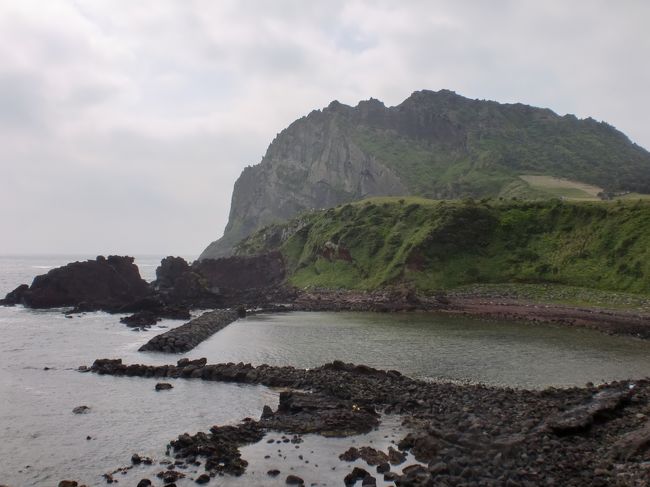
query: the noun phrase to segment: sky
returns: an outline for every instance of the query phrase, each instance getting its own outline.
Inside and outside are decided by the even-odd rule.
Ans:
[[[549,0],[351,1],[147,0],[0,0],[0,254],[152,254],[197,256],[209,242],[221,236],[227,220],[233,184],[244,166],[258,164],[275,135],[296,119],[335,100],[352,105],[374,96],[392,107],[419,89],[450,89],[466,97],[524,103],[609,122],[644,148],[650,148],[650,36],[647,32],[650,10],[649,1]]]

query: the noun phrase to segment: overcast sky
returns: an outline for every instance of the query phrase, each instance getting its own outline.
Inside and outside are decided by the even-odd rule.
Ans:
[[[373,96],[393,106],[418,89],[450,89],[469,97],[530,104],[609,122],[645,148],[650,148],[650,1],[628,1],[369,1],[33,0],[0,0],[0,253],[108,253],[197,255],[209,242],[220,236],[226,223],[233,183],[244,166],[258,164],[272,138],[293,120],[336,99],[349,105]]]

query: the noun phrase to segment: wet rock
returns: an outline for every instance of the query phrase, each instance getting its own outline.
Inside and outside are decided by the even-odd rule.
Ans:
[[[368,477],[371,477],[370,473],[363,469],[356,466],[353,470],[344,477],[344,484],[347,486],[351,486],[355,484],[359,480],[363,480]]]
[[[155,475],[159,478],[166,484],[170,484],[176,481],[185,477],[184,473],[174,470],[166,470],[159,472]]]
[[[370,475],[369,475],[362,480],[362,486],[366,486],[370,487],[375,486],[377,485],[377,481],[376,478]]]
[[[81,405],[74,408],[73,408],[72,412],[75,414],[85,414],[89,413],[91,408],[85,405]]]
[[[273,469],[268,471],[267,470],[267,475],[271,476],[272,477],[276,477],[280,475],[281,471],[277,469]]]
[[[399,442],[398,446],[400,450],[410,449],[414,455],[416,460],[423,462],[429,462],[435,458],[439,448],[439,440],[428,432],[420,432],[418,433],[410,433],[403,439]]]
[[[352,447],[338,457],[339,459],[345,461],[354,461],[360,458],[370,465],[373,466],[387,462],[389,458],[387,454],[383,452],[367,446],[365,446],[358,448]]]
[[[402,463],[406,460],[406,454],[397,450],[392,447],[388,447],[388,453],[389,461],[391,465],[398,465]]]
[[[136,487],[151,487],[152,485],[152,481],[146,478],[145,479],[141,479],[138,483]]]
[[[153,460],[149,457],[143,457],[136,453],[132,455],[131,459],[132,465],[136,465],[141,464],[149,465],[153,464]]]
[[[285,483],[288,485],[304,485],[304,480],[300,477],[293,475],[288,475],[286,478]]]
[[[273,410],[268,405],[264,405],[261,416],[261,419],[267,419],[272,417],[273,415]]]
[[[29,287],[27,284],[22,284],[12,291],[8,293],[4,299],[0,300],[0,305],[11,306],[18,304],[25,304],[24,296],[28,293]]]
[[[387,462],[383,462],[385,463],[378,464],[376,469],[378,473],[380,473],[382,474],[387,472],[390,471],[390,464]]]
[[[225,473],[235,475],[242,475],[248,464],[241,456],[238,448],[243,445],[260,441],[265,433],[255,421],[244,421],[238,425],[232,426],[213,426],[208,433],[200,432],[195,435],[183,434],[171,443],[177,458],[184,458],[202,456],[206,456],[205,470],[217,474]]]
[[[130,327],[139,327],[144,328],[152,326],[156,324],[160,319],[153,312],[149,311],[139,311],[131,315],[121,318],[120,322]]]
[[[59,482],[58,487],[78,487],[78,483],[77,481],[69,480],[63,480]]]
[[[206,484],[210,482],[211,478],[209,475],[205,474],[202,474],[194,481],[198,484]]]
[[[168,383],[157,383],[155,387],[155,391],[169,390],[173,388],[172,384]]]

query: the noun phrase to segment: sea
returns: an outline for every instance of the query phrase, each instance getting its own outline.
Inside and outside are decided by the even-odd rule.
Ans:
[[[164,468],[157,462],[167,459],[165,446],[183,432],[207,431],[212,425],[234,424],[247,417],[258,418],[264,405],[277,406],[279,391],[264,387],[177,379],[169,391],[155,392],[156,379],[99,376],[76,371],[80,365],[91,365],[96,358],[121,358],[125,363],[174,364],[181,355],[137,351],[139,347],[153,336],[183,323],[166,319],[147,331],[134,331],[119,322],[120,316],[98,312],[66,317],[63,309],[31,310],[18,306],[0,308],[0,486],[55,486],[65,478],[90,486],[107,484],[102,475],[128,465],[134,453],[154,458],[154,466],[139,465],[114,476],[123,485],[135,486],[142,477],[161,485],[155,474]],[[650,376],[650,343],[638,339],[608,336],[595,331],[557,326],[421,313],[398,314],[297,312],[253,315],[231,324],[184,356],[191,358],[206,357],[210,363],[229,362],[315,367],[336,359],[399,371],[424,380],[474,383],[517,388],[567,387]],[[342,466],[335,458],[351,446],[369,444],[383,449],[404,435],[399,417],[385,418],[378,431],[352,438],[327,438],[306,434],[299,450],[292,444],[281,443],[272,457],[266,458],[265,441],[242,448],[242,456],[251,463],[243,477],[222,477],[214,485],[282,485],[289,472],[321,485],[340,485],[345,474],[361,462]],[[0,256],[0,296],[52,268],[74,261],[91,259],[95,256]],[[162,256],[134,256],[144,280],[153,280]],[[195,485],[190,471],[187,477],[176,483],[181,487]],[[273,480],[265,472],[276,467],[283,473]],[[88,406],[87,414],[73,414],[76,406]],[[268,439],[281,439],[271,433]]]

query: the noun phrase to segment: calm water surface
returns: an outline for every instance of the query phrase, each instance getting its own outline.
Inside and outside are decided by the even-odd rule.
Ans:
[[[277,392],[263,387],[176,380],[172,391],[154,392],[155,380],[98,376],[78,373],[74,369],[99,357],[118,357],[129,363],[171,363],[179,356],[137,352],[140,345],[165,328],[156,327],[147,332],[134,332],[119,323],[119,316],[93,313],[67,320],[60,311],[36,311],[0,306],[0,483],[12,486],[50,486],[65,478],[79,479],[90,485],[105,485],[99,474],[128,464],[132,452],[163,458],[165,444],[180,433],[207,430],[211,425],[235,422],[246,416],[259,417],[264,404],[277,405]],[[611,337],[587,330],[426,314],[293,313],[251,316],[230,325],[192,351],[188,357],[207,357],[210,362],[244,362],[313,367],[335,359],[394,369],[425,379],[479,382],[520,387],[568,386],[650,375],[650,344],[634,339]],[[338,486],[346,470],[332,471],[323,452],[344,451],[354,441],[380,445],[399,435],[397,424],[388,424],[364,438],[342,440],[307,436],[300,452],[312,460],[308,466],[294,459],[293,473]],[[44,257],[40,258],[0,258],[0,295],[50,268],[76,259]],[[265,471],[280,466],[279,459],[264,459],[264,443],[244,448],[244,455],[252,464],[244,478],[219,481],[225,485],[270,484]],[[121,485],[135,485],[139,479],[161,469],[140,467],[123,479]],[[159,257],[138,258],[143,276],[152,280]],[[71,410],[80,405],[90,406],[90,414],[74,415]],[[284,467],[298,451],[282,451]],[[162,327],[176,326],[181,323],[164,320]],[[196,485],[188,479],[178,486]],[[276,485],[283,485],[283,475]]]

